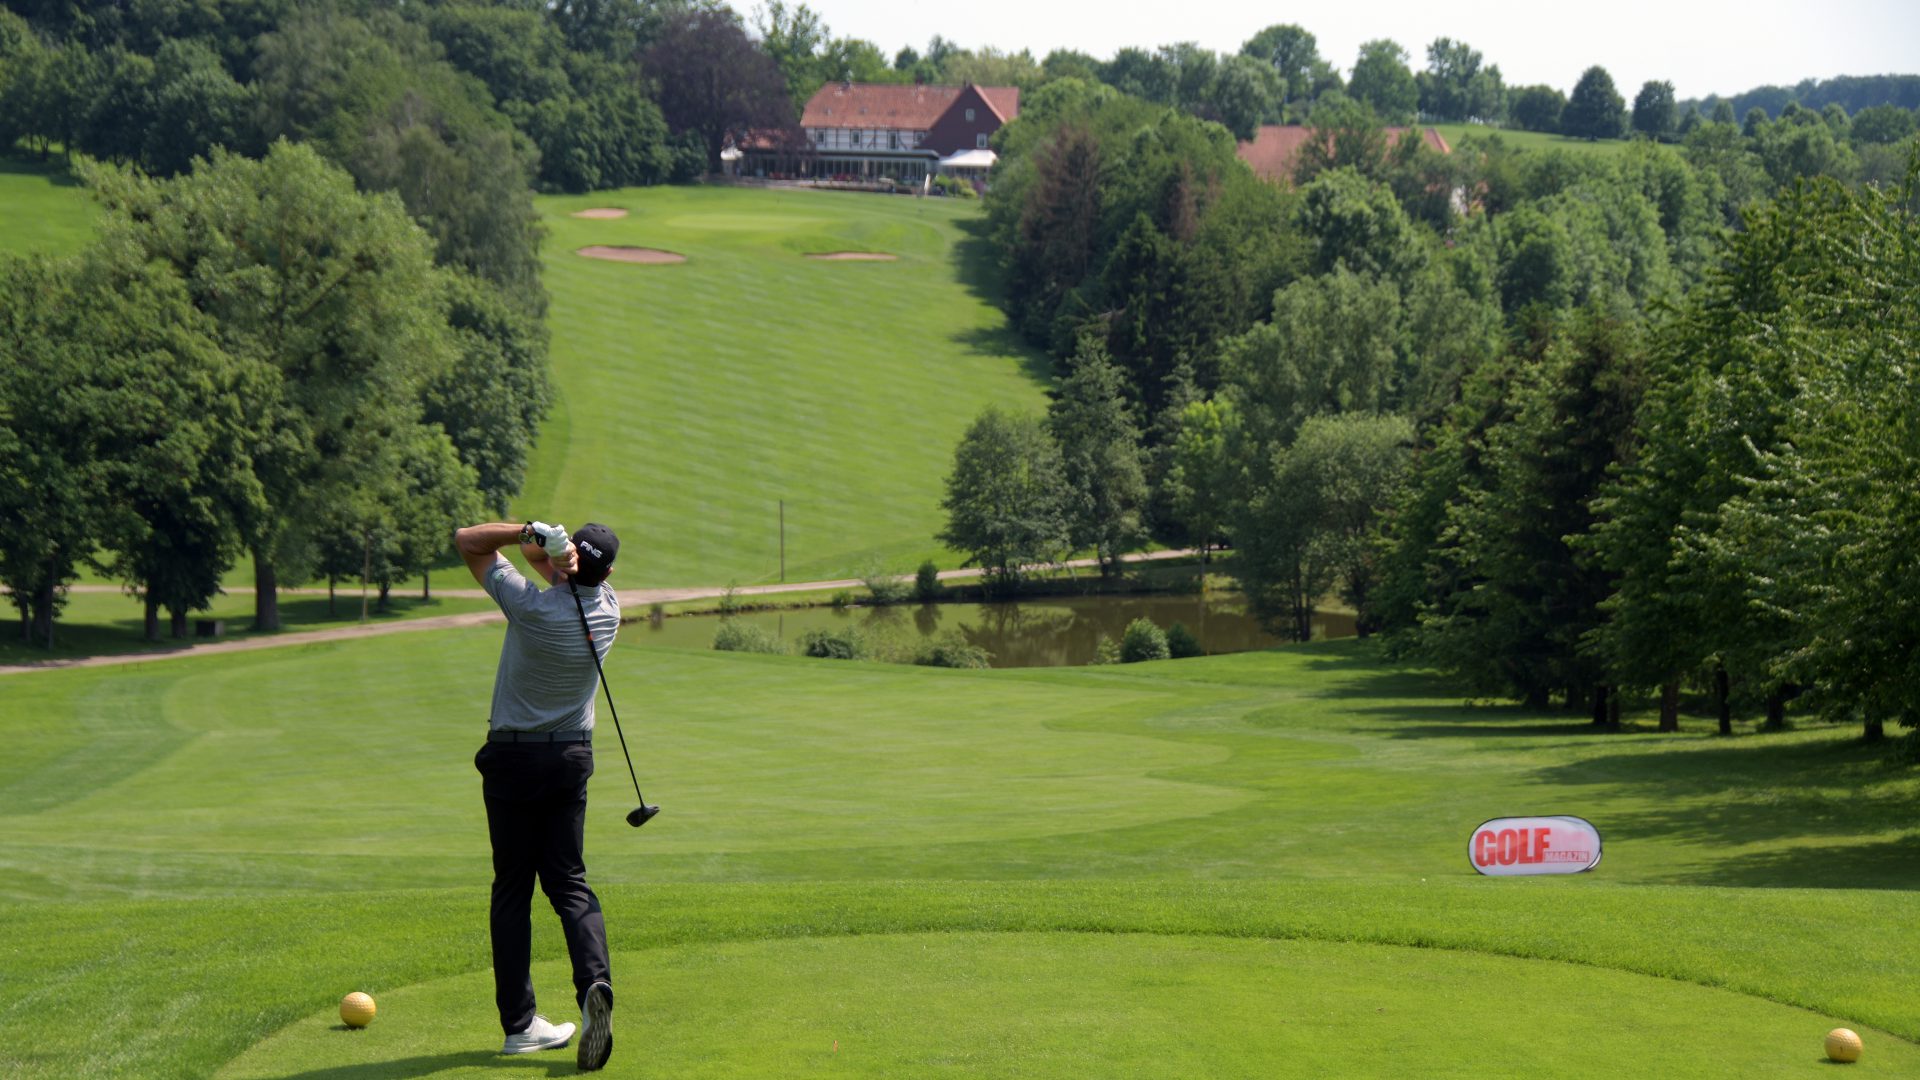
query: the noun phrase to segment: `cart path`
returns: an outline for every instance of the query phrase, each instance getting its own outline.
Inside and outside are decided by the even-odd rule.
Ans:
[[[469,627],[505,621],[498,611],[482,611],[385,623],[348,625],[309,631],[286,632],[198,644],[162,645],[137,651],[0,666],[0,676],[63,668],[137,664],[207,654],[290,647],[397,633]],[[723,597],[729,591],[725,585],[677,588],[620,590],[618,596],[630,622],[650,605]],[[838,579],[821,581],[743,586],[731,590],[736,597],[770,596],[789,593],[865,587],[860,579]],[[1139,553],[1122,557],[1127,564],[1188,557],[1199,553],[1193,549]],[[486,598],[483,589],[437,589],[433,595],[452,598]],[[941,581],[962,580],[982,576],[980,569],[942,570],[938,576]],[[110,585],[74,585],[71,592],[122,592],[121,587]],[[1096,559],[1075,559],[1051,567],[1077,569],[1095,567]],[[295,595],[325,592],[313,589],[281,589],[282,594]],[[225,590],[232,594],[253,594],[249,586]],[[910,582],[914,576],[905,574],[895,581]]]

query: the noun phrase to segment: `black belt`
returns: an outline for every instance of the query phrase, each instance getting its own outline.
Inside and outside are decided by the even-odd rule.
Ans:
[[[591,729],[533,732],[494,729],[488,732],[488,743],[528,743],[537,744],[591,742],[592,734]]]

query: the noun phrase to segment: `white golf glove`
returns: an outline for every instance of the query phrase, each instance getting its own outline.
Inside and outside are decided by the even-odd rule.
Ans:
[[[569,543],[569,536],[563,525],[552,525],[538,521],[528,522],[527,529],[553,560],[564,559]]]

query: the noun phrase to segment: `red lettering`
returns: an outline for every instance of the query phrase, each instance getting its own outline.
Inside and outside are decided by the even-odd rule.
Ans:
[[[1491,831],[1483,830],[1476,834],[1473,841],[1474,861],[1481,867],[1492,865],[1495,861],[1494,842],[1495,836]]]
[[[1546,853],[1550,846],[1550,828],[1541,827],[1533,830],[1534,836],[1534,861],[1539,862],[1546,861],[1548,857]]]
[[[1511,829],[1504,829],[1499,832],[1497,839],[1497,855],[1500,865],[1511,865],[1518,860],[1520,843],[1518,831]]]

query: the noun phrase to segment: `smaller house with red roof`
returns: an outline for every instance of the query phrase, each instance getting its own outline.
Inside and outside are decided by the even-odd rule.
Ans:
[[[1016,87],[901,85],[834,82],[824,86],[806,103],[800,122],[805,142],[800,147],[742,146],[740,173],[750,176],[788,175],[815,179],[894,180],[915,185],[943,173],[981,180],[996,158],[988,145],[992,134],[1019,114],[1019,91]]]
[[[1236,154],[1262,179],[1287,185],[1292,185],[1301,151],[1311,137],[1314,129],[1303,125],[1264,125],[1257,130],[1253,139],[1239,142]],[[1418,135],[1431,149],[1443,154],[1451,153],[1451,148],[1435,128],[1418,129]],[[1387,126],[1384,130],[1387,146],[1395,146],[1414,129]]]

